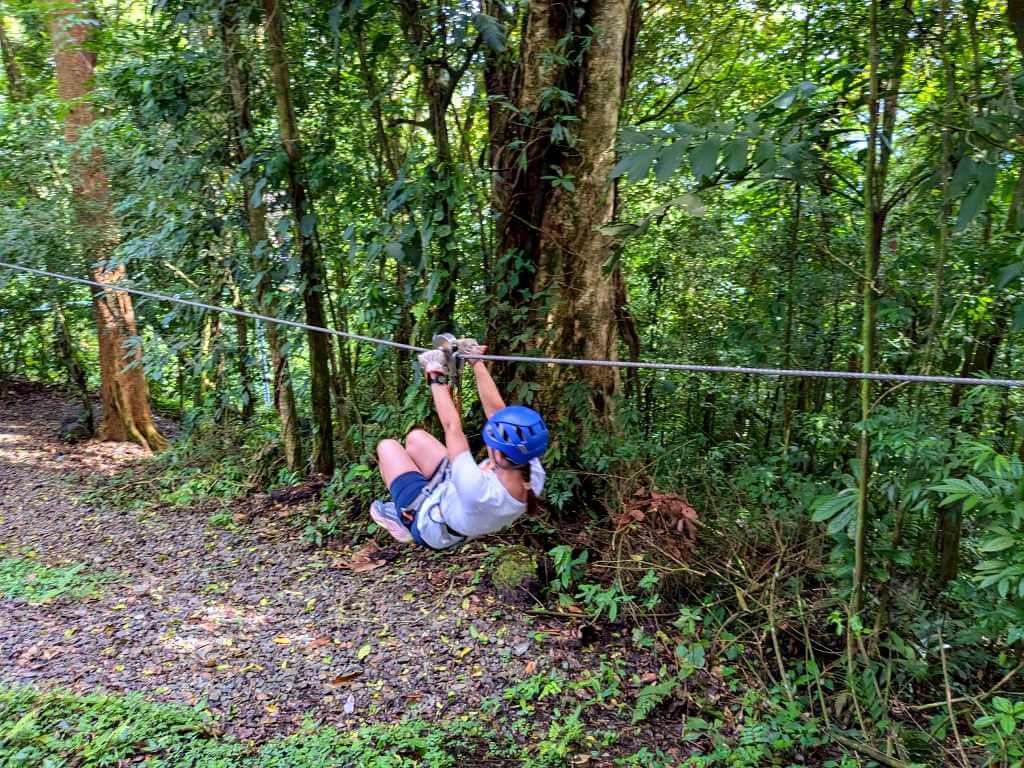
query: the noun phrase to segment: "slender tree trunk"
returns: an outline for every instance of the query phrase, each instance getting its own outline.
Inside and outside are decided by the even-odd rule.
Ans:
[[[316,214],[303,177],[303,161],[299,130],[292,103],[289,70],[286,56],[283,9],[277,0],[263,0],[266,40],[282,145],[288,158],[289,199],[295,226],[295,237],[300,249],[304,304],[307,324],[324,327],[326,323],[322,294],[326,288],[316,236]],[[306,333],[309,353],[311,395],[314,432],[312,463],[314,471],[329,476],[333,474],[335,464],[331,404],[330,365],[330,341],[326,334],[311,331]]]
[[[210,392],[219,393],[220,376],[219,367],[219,338],[221,331],[221,318],[219,313],[208,312],[203,317],[203,323],[200,340],[199,354],[196,362],[199,376],[198,386],[195,393],[194,404],[197,409],[202,405]],[[223,286],[222,281],[218,278],[207,302],[213,305],[219,305]]]
[[[793,222],[786,268],[787,304],[783,343],[784,357],[784,368],[793,368],[793,332],[796,300],[795,291],[795,276],[800,237],[800,230],[802,218],[802,185],[798,182],[795,186],[793,206]],[[782,444],[784,449],[789,446],[793,414],[793,402],[792,387],[797,384],[791,379],[786,379],[783,384]]]
[[[876,367],[876,328],[877,322],[876,283],[880,268],[882,240],[889,208],[884,199],[890,161],[911,18],[909,1],[900,7],[885,5],[887,26],[894,34],[891,58],[886,67],[887,78],[883,86],[881,81],[879,0],[871,0],[869,30],[869,60],[868,131],[864,170],[865,244],[862,282],[861,371],[873,371]],[[860,467],[855,542],[855,557],[850,607],[852,615],[858,615],[863,604],[863,594],[866,578],[866,552],[868,528],[870,524],[870,492],[871,470],[870,438],[867,423],[871,415],[873,398],[871,381],[862,379],[860,387],[860,412],[861,424],[858,443],[858,459]]]
[[[8,96],[11,102],[18,102],[24,98],[21,71],[16,58],[14,48],[7,36],[4,16],[0,12],[0,57],[3,63],[6,79]]]
[[[264,329],[271,362],[273,403],[281,424],[281,439],[286,464],[289,470],[295,473],[301,472],[304,464],[302,441],[289,362],[283,351],[284,333],[277,323],[268,322]],[[225,73],[233,104],[238,144],[237,149],[239,166],[252,156],[253,125],[251,117],[249,79],[244,64],[235,5],[225,8],[221,26]],[[244,172],[241,176],[252,266],[258,277],[255,295],[256,306],[260,313],[275,318],[279,310],[272,301],[273,289],[272,266],[269,256],[271,245],[266,226],[265,211],[261,201],[253,199],[254,184],[251,172]]]
[[[132,341],[138,337],[133,305],[128,294],[94,288],[93,295],[99,344],[102,387],[103,421],[98,435],[104,440],[135,442],[150,450],[160,450],[167,445],[152,420],[147,383],[143,373],[141,347]],[[65,122],[65,138],[73,147],[95,120],[91,101],[96,55],[88,44],[95,26],[89,18],[87,9],[76,0],[69,0],[51,12],[50,30],[54,48],[58,95],[68,106]],[[110,203],[108,181],[103,168],[103,156],[98,148],[92,147],[85,153],[77,151],[73,154],[71,172],[76,220],[86,238],[85,252],[93,263],[92,276],[95,281],[114,286],[126,277],[124,266],[108,268],[105,263],[116,243],[115,223]]]
[[[426,223],[431,229],[437,254],[432,271],[440,276],[432,313],[437,327],[451,329],[454,316],[459,265],[456,231],[457,226],[453,201],[456,172],[447,121],[448,109],[463,71],[450,65],[448,61],[432,59],[428,54],[428,47],[436,43],[435,36],[440,35],[444,39],[445,32],[427,16],[431,10],[419,0],[399,0],[402,27],[409,43],[418,51],[417,66],[420,76],[420,83],[428,108],[426,127],[433,139],[434,155],[428,178],[432,192],[433,210],[440,214],[436,221]]]
[[[237,349],[236,362],[242,390],[242,403],[239,413],[244,422],[252,418],[255,407],[255,395],[250,364],[250,352],[248,328],[248,319],[244,317],[235,315],[235,325],[237,341]],[[244,308],[239,287],[229,275],[231,286],[234,308],[240,310]]]

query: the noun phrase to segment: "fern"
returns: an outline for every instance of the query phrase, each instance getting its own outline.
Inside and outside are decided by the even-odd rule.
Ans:
[[[679,681],[677,675],[672,675],[659,682],[644,687],[639,692],[633,709],[632,722],[635,724],[645,719],[655,708],[668,699],[676,687]]]

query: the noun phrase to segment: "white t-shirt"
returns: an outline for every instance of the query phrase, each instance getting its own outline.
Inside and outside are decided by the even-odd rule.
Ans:
[[[449,477],[435,489],[421,507],[415,524],[421,537],[431,547],[442,549],[461,543],[463,539],[451,536],[452,531],[469,538],[475,538],[504,529],[525,513],[527,509],[526,503],[515,498],[504,488],[494,471],[484,469],[474,461],[470,452],[465,450],[451,462]],[[546,473],[538,458],[530,461],[531,487],[535,495],[540,496],[544,486]]]

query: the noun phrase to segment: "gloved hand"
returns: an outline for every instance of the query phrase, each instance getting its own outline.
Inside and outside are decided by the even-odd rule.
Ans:
[[[418,357],[419,362],[425,374],[450,374],[446,366],[446,358],[444,352],[439,349],[433,349],[422,353]]]
[[[460,354],[469,355],[479,355],[486,354],[487,347],[478,343],[476,339],[472,338],[463,338],[457,340],[458,349]]]

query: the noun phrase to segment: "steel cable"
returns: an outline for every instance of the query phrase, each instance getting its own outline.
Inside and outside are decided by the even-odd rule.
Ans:
[[[525,364],[614,367],[632,369],[648,369],[692,372],[787,377],[821,378],[906,383],[1024,388],[1024,379],[976,378],[871,372],[788,369],[634,361],[581,359],[487,354],[483,355],[459,355],[466,360],[479,360]],[[226,313],[270,323],[275,323],[314,332],[320,332],[381,346],[385,346],[420,353],[428,350],[423,347],[303,323],[134,288],[125,287],[0,261],[0,267],[96,287],[105,290],[118,291],[162,301],[168,301],[209,311]]]

